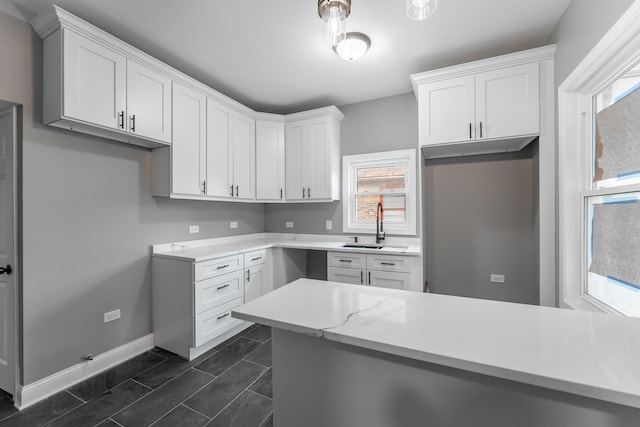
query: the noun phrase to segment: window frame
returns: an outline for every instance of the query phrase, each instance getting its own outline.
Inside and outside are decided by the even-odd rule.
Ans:
[[[615,187],[596,188],[592,184],[593,150],[594,97],[627,72],[640,58],[640,4],[635,3],[618,21],[558,88],[558,123],[559,143],[558,147],[559,251],[559,299],[561,307],[621,315],[618,311],[587,293],[588,259],[588,202],[591,197],[621,194],[640,191],[640,184],[632,184]]]
[[[405,192],[391,192],[388,194],[406,194],[406,221],[402,224],[385,222],[384,231],[390,235],[416,235],[416,228],[417,214],[416,210],[417,200],[416,187],[417,179],[416,150],[408,149],[382,152],[343,156],[343,233],[375,234],[376,230],[375,223],[360,223],[355,221],[357,186],[357,168],[368,167],[406,165],[405,180]]]

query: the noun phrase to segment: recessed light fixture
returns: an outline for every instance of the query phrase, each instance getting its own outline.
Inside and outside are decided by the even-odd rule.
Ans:
[[[361,58],[367,51],[370,47],[371,41],[369,37],[362,33],[356,32],[349,32],[343,40],[333,47],[334,51],[343,59],[349,61],[355,61]]]
[[[407,0],[407,13],[408,17],[414,20],[423,20],[427,18],[432,15],[435,11],[437,7],[437,0]]]

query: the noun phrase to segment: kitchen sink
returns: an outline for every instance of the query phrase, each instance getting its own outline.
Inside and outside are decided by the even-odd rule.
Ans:
[[[379,244],[374,244],[354,243],[345,243],[342,247],[349,248],[372,249],[379,249],[383,248],[383,245]]]

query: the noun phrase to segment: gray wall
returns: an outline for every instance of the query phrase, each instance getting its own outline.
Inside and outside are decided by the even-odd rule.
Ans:
[[[341,125],[341,156],[405,149],[415,149],[418,144],[417,103],[413,92],[401,95],[338,107],[345,115]],[[342,201],[327,203],[265,205],[265,230],[271,232],[294,232],[299,233],[342,234]],[[325,220],[332,220],[333,226],[331,232],[325,229]],[[285,221],[294,221],[294,229],[285,228]],[[418,223],[418,234],[420,228]]]
[[[423,171],[423,196],[425,200],[424,222],[425,226],[424,242],[426,263],[425,277],[434,293],[534,304],[539,302],[536,276],[535,235],[533,191],[533,164],[531,148],[519,153],[455,158],[428,161]],[[491,274],[505,274],[506,284],[491,283],[489,279]]]
[[[22,104],[24,125],[22,175],[23,192],[22,197],[23,267],[22,271],[23,381],[28,384],[78,363],[86,353],[99,354],[151,333],[150,268],[149,244],[264,231],[264,207],[260,204],[241,204],[170,200],[152,197],[150,191],[151,152],[130,146],[43,126],[41,118],[41,56],[42,42],[26,23],[0,12],[0,99]],[[121,308],[123,318],[108,324],[103,324],[103,312]],[[200,234],[188,235],[188,225],[200,225]],[[239,222],[238,230],[229,230],[231,219]]]
[[[573,0],[557,25],[550,38],[549,43],[558,43],[555,62],[555,74],[556,86],[560,85],[626,10],[635,1],[631,0]]]

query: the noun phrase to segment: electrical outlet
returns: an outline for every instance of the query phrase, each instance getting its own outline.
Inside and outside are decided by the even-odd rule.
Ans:
[[[104,323],[107,323],[118,319],[121,317],[121,313],[120,309],[117,309],[112,311],[104,313]]]
[[[505,283],[505,275],[495,274],[491,274],[490,277],[490,281],[493,283]]]
[[[193,225],[195,226],[189,226],[189,232],[190,234],[194,234],[199,233],[199,226],[197,225]]]
[[[288,228],[292,228],[294,227],[294,223],[292,221],[289,221],[285,222],[285,227]]]
[[[332,230],[332,221],[330,220],[326,220],[326,230]]]
[[[238,223],[237,221],[234,221],[230,222],[230,228],[233,229],[237,229],[238,227]]]

